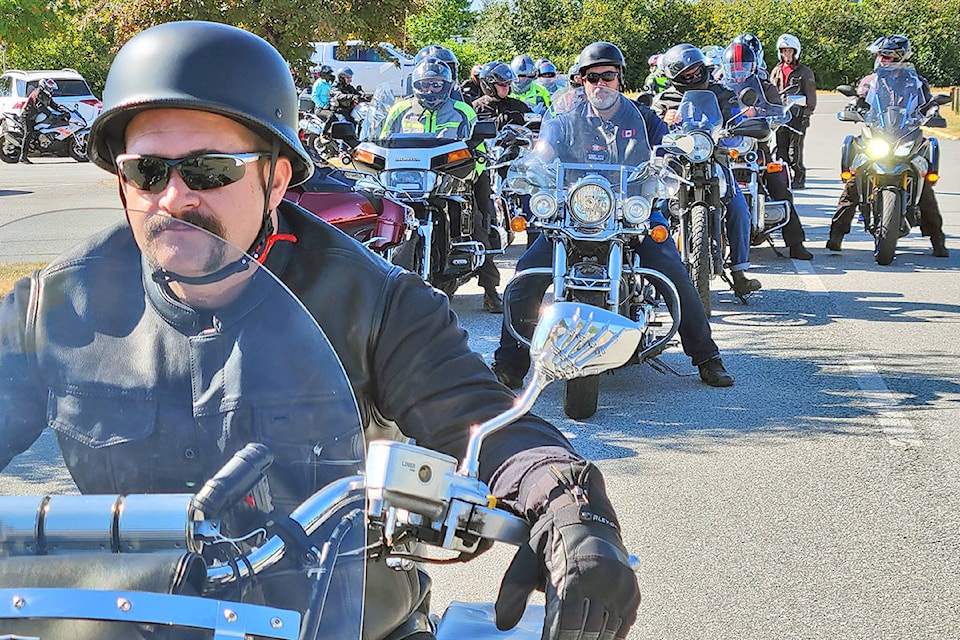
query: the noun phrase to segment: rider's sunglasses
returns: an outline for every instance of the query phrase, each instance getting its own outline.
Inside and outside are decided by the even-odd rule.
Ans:
[[[244,154],[205,153],[177,159],[170,159],[153,156],[130,154],[117,155],[116,162],[119,173],[125,181],[142,190],[158,193],[167,187],[172,169],[176,169],[183,181],[191,190],[200,191],[218,188],[237,182],[244,176],[246,164],[271,155],[263,152],[242,153]]]
[[[611,70],[609,71],[605,71],[601,73],[591,72],[586,73],[581,76],[585,81],[591,84],[597,84],[599,81],[610,82],[618,78],[618,72]]]
[[[420,80],[415,83],[415,88],[422,90],[432,90],[436,91],[442,89],[444,85],[444,81],[440,80]]]
[[[506,82],[495,82],[496,86],[504,87],[508,88],[512,87],[512,82],[508,81],[504,81]]]
[[[895,56],[893,54],[882,52],[878,53],[880,59],[886,61],[891,61],[895,60]]]
[[[556,73],[543,73],[539,75],[541,76],[539,77],[550,78],[554,78],[556,77]]]

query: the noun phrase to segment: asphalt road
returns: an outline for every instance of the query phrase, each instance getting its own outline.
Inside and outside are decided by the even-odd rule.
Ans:
[[[824,244],[840,189],[838,162],[841,139],[857,127],[834,119],[843,97],[822,96],[807,141],[808,188],[795,197],[815,260],[803,263],[776,255],[769,247],[754,248],[752,274],[764,288],[744,306],[715,282],[712,328],[728,368],[738,379],[731,389],[712,389],[701,384],[679,347],[669,350],[662,359],[681,374],[660,374],[647,367],[632,367],[602,377],[599,412],[588,421],[576,422],[562,416],[562,387],[547,388],[534,410],[560,427],[583,454],[601,466],[622,522],[628,548],[641,558],[640,582],[645,597],[631,638],[960,638],[960,354],[960,174],[960,142],[943,140],[942,178],[937,190],[951,257],[938,260],[916,230],[900,242],[895,263],[885,268],[874,264],[870,235],[857,228],[847,237],[842,254],[826,252]],[[115,206],[115,183],[96,167],[49,159],[32,166],[0,166],[0,222],[64,206]],[[451,599],[493,601],[511,549],[500,545],[470,566],[436,568],[434,601],[439,609]],[[47,433],[0,476],[0,491],[11,493],[69,490],[70,480],[59,467],[53,438]],[[457,293],[452,304],[477,351],[490,358],[498,340],[500,318],[481,312],[481,290],[470,284]],[[506,280],[518,255],[514,249],[499,264]]]

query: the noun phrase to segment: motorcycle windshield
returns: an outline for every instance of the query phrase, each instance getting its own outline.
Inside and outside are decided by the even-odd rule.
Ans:
[[[380,84],[374,93],[361,128],[361,140],[385,146],[401,145],[407,147],[427,148],[446,144],[454,140],[467,140],[470,136],[471,132],[459,113],[453,106],[453,102],[449,101],[438,111],[429,111],[424,109],[413,95],[403,97],[395,95],[389,84]]]
[[[269,563],[261,568],[252,557],[275,544],[286,557],[302,557],[302,552],[287,550],[261,518],[251,518],[252,494],[261,510],[309,522],[310,545],[319,551],[330,540],[326,561],[334,574],[319,623],[320,637],[359,638],[362,614],[366,533],[362,498],[319,515],[316,501],[363,471],[365,450],[358,407],[343,365],[318,323],[298,298],[272,273],[240,249],[207,230],[163,214],[133,211],[69,210],[23,218],[0,227],[0,264],[6,272],[26,273],[39,268],[34,287],[22,280],[0,307],[0,438],[29,445],[20,433],[38,433],[48,424],[55,431],[63,459],[81,493],[113,496],[135,494],[193,494],[237,452],[250,442],[266,444],[275,459],[259,489],[226,510],[218,535],[203,542],[211,598],[238,600],[234,572],[254,570],[266,606],[303,612],[317,578],[295,562]],[[120,521],[95,535],[84,529],[74,541],[50,520],[45,533],[81,550],[86,539],[99,539],[101,553],[125,534]],[[58,461],[32,455],[18,457],[5,470],[3,485],[9,491],[12,477],[43,477]],[[136,613],[164,616],[166,625],[204,626],[190,617],[199,605],[158,612],[133,609],[128,620],[137,621]],[[0,510],[0,554],[9,553],[10,513]],[[78,522],[113,522],[108,512],[75,514]],[[172,529],[159,520],[144,527],[148,532]],[[214,587],[230,579],[234,588],[218,591]],[[0,620],[5,633],[19,621]],[[90,509],[103,509],[105,502],[93,500]],[[349,514],[353,526],[340,525]],[[97,583],[104,590],[123,588]],[[15,627],[29,637],[29,628]]]
[[[790,114],[784,105],[771,103],[766,96],[758,76],[755,74],[739,80],[724,77],[722,83],[724,87],[735,93],[739,99],[743,97],[744,91],[749,90],[756,96],[756,103],[752,105],[745,105],[741,100],[738,111],[742,118],[766,118],[771,124],[787,122],[790,118]]]
[[[870,108],[864,119],[865,123],[892,137],[897,138],[920,127],[922,116],[918,108],[924,103],[923,84],[911,63],[898,63],[878,66],[869,84],[866,100]]]
[[[713,92],[705,90],[692,90],[684,92],[678,109],[679,119],[679,131],[686,134],[695,131],[708,132],[712,137],[723,124],[723,118],[717,97]]]
[[[540,191],[557,189],[566,194],[587,177],[597,177],[618,197],[642,195],[652,200],[661,188],[657,181],[649,178],[662,176],[671,186],[676,178],[662,162],[652,161],[642,117],[633,102],[619,95],[620,106],[609,119],[600,118],[581,89],[566,94],[553,105],[558,111],[556,117],[544,121],[537,143],[510,165],[507,178],[507,188],[517,193],[532,194]]]

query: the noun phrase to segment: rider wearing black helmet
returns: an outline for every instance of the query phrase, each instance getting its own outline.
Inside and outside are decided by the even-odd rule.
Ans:
[[[742,44],[750,48],[756,57],[758,68],[757,72],[761,79],[767,79],[767,68],[764,56],[763,46],[759,38],[753,34],[749,33],[744,33],[737,36],[733,39],[732,44]]]
[[[945,244],[945,237],[942,226],[942,218],[932,185],[928,180],[923,180],[919,202],[921,234],[930,238],[933,257],[949,257],[949,251]],[[860,201],[855,177],[851,176],[845,183],[836,211],[832,219],[829,238],[825,246],[830,250],[840,252],[844,235],[850,232],[852,220]],[[875,55],[874,68],[890,65],[899,65],[908,61],[912,55],[909,38],[901,34],[892,34],[878,38],[866,49]],[[858,97],[854,99],[853,108],[865,110],[867,105],[864,101],[872,81],[877,77],[875,73],[862,78],[857,89]],[[926,78],[920,77],[924,102],[929,103],[932,98],[932,93]],[[939,106],[933,106],[927,115],[939,111]]]
[[[454,85],[451,91],[451,96],[454,100],[466,102],[470,105],[470,101],[465,99],[458,85],[457,86],[459,67],[459,61],[453,51],[446,47],[434,44],[423,46],[414,57],[415,66],[427,58],[433,58],[439,60],[449,68]]]
[[[527,104],[509,95],[516,77],[510,66],[501,62],[496,62],[481,71],[480,84],[483,96],[474,101],[473,105],[480,119],[493,120],[497,123],[498,130],[508,124],[525,125],[524,114],[531,112]]]
[[[36,87],[27,97],[21,115],[24,128],[24,136],[21,146],[20,163],[32,164],[28,157],[28,152],[33,138],[37,135],[35,129],[36,121],[40,113],[49,115],[59,108],[53,100],[54,93],[59,89],[58,84],[51,78],[43,78],[38,82]]]
[[[352,80],[354,73],[350,67],[341,67],[336,74],[336,79],[329,93],[330,110],[356,125],[351,112],[362,99],[363,95],[360,89],[352,85]]]
[[[129,220],[101,233],[14,288],[0,307],[0,469],[29,447],[48,425],[48,398],[57,398],[56,422],[62,455],[80,492],[110,494],[191,492],[262,430],[281,443],[267,478],[279,514],[313,494],[326,461],[324,447],[338,424],[313,397],[290,397],[290,378],[318,363],[300,362],[296,351],[274,354],[273,362],[253,361],[229,337],[258,302],[241,289],[229,309],[195,307],[177,294],[184,280],[149,265],[140,249],[152,242],[195,248],[195,234],[164,234],[172,217],[202,226],[236,246],[246,247],[296,295],[322,328],[349,379],[369,437],[401,437],[461,458],[472,426],[512,408],[515,398],[471,349],[445,297],[411,273],[395,268],[319,218],[282,199],[288,185],[302,183],[314,169],[297,136],[298,98],[286,61],[267,41],[229,25],[204,22],[170,22],[134,36],[116,55],[104,88],[104,110],[90,131],[90,159],[116,175]],[[636,616],[640,593],[625,550],[609,523],[617,522],[600,474],[579,455],[558,430],[529,414],[487,440],[480,455],[480,476],[504,506],[528,518],[535,531],[555,532],[548,547],[525,546],[520,558],[536,565],[523,573],[523,584],[562,575],[560,588],[547,590],[548,608],[582,628],[579,610],[589,600],[588,632],[603,619],[616,620],[616,634],[625,637]],[[428,638],[427,586],[416,567],[369,560],[364,597],[363,635],[381,639],[402,625]],[[280,587],[263,574],[258,585],[267,604],[301,609],[314,583],[292,553],[285,557]],[[90,280],[108,273],[123,279],[122,300],[99,300]],[[592,520],[566,521],[570,485],[591,505]],[[124,386],[104,389],[96,377],[106,370],[119,371]],[[187,344],[198,361],[184,362],[162,346]],[[63,345],[71,327],[84,331],[85,344]],[[519,589],[514,574],[503,590],[512,595]],[[158,50],[167,54],[163,65],[156,64]],[[517,620],[500,619],[504,629]]]
[[[317,73],[317,77],[311,89],[311,98],[314,104],[314,110],[318,115],[325,111],[329,117],[330,93],[334,79],[333,69],[328,65],[322,65]]]
[[[678,108],[686,91],[695,90],[709,90],[716,95],[725,121],[733,117],[733,110],[739,103],[733,92],[712,81],[704,55],[700,49],[688,43],[674,45],[664,53],[661,62],[665,75],[673,85],[656,96],[651,108],[662,117],[669,127],[679,123]],[[749,257],[751,226],[749,209],[736,181],[731,179],[728,183],[731,191],[723,197],[727,207],[726,226],[730,249],[730,268],[735,295],[744,296],[761,288],[761,283],[756,279],[747,277],[746,270],[750,266]]]

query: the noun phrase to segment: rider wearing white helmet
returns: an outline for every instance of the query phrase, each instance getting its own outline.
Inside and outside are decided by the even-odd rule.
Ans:
[[[810,116],[814,113],[817,99],[815,77],[812,70],[800,62],[801,44],[797,37],[786,32],[777,39],[777,46],[779,61],[770,74],[770,82],[780,91],[781,95],[802,95],[806,97],[806,105],[793,113],[793,118],[788,124],[790,128],[782,127],[777,130],[776,150],[778,157],[789,165],[793,174],[793,189],[801,189],[805,187],[806,169],[803,162],[803,149],[806,131],[810,123]]]

